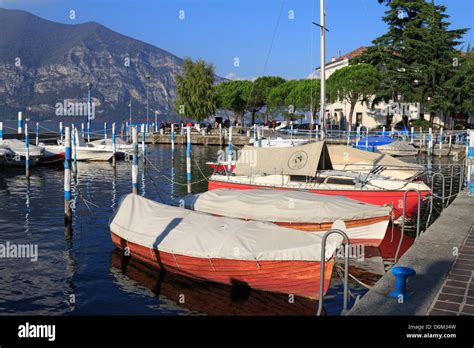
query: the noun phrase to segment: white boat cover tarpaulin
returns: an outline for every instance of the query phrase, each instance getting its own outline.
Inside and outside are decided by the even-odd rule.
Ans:
[[[198,211],[229,217],[253,220],[280,222],[293,222],[314,223],[333,222],[337,220],[348,221],[383,216],[390,216],[391,208],[387,206],[379,206],[357,201],[341,196],[322,195],[309,192],[290,190],[275,190],[263,189],[245,190],[215,189],[198,195],[185,197],[185,206]]]
[[[262,148],[251,146],[245,146],[240,153],[234,170],[235,174],[239,176],[280,174],[284,174],[304,176],[310,176],[312,177],[316,175],[317,170],[332,169],[326,146],[324,142],[315,142],[305,145],[289,147],[268,147]]]
[[[162,204],[147,199],[135,194],[129,194],[122,201],[110,225],[110,230],[114,233],[128,241],[164,252],[202,258],[217,258],[243,260],[295,260],[320,261],[322,235],[293,230],[277,226],[268,222],[250,221],[220,217]],[[328,237],[325,253],[326,260],[330,258],[343,239],[337,235],[333,235]]]
[[[379,172],[380,175],[390,176],[398,179],[405,180],[418,174],[423,171],[423,166],[416,164],[403,161],[386,154],[376,153],[365,151],[342,145],[330,145],[328,148],[329,155],[334,168],[340,170],[367,172],[377,168],[384,169]]]
[[[417,154],[417,149],[411,145],[405,142],[401,141],[395,141],[393,142],[385,145],[379,146],[376,148],[382,153],[386,151],[388,153],[394,155],[404,155],[408,156]]]
[[[15,153],[16,153],[22,156],[26,156],[26,143],[23,141],[16,139],[3,139],[5,140],[0,140],[0,146],[8,148]],[[29,156],[32,157],[40,157],[43,155],[43,151],[44,151],[41,147],[30,144],[29,145],[29,150],[28,148]]]

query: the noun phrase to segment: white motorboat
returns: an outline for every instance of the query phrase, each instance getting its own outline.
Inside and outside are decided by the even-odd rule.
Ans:
[[[97,148],[98,149],[113,150],[113,146],[112,139],[108,138],[109,139],[102,139],[91,141],[86,144],[89,147]],[[115,140],[115,146],[116,154],[119,153],[124,153],[122,154],[131,153],[133,150],[133,146],[132,144],[128,144],[122,139],[117,137]]]
[[[393,156],[415,156],[418,154],[418,150],[416,148],[409,144],[403,141],[393,141],[392,143],[384,145],[378,146],[376,148],[379,152],[385,154]]]
[[[98,148],[93,146],[88,146],[85,142],[81,135],[76,131],[76,145],[74,149],[74,141],[71,147],[73,157],[75,152],[77,161],[108,161],[112,158],[114,154],[113,149],[102,148]],[[57,145],[44,145],[45,150],[49,153],[52,154],[60,155],[65,153],[65,147],[59,140]]]
[[[260,145],[258,140],[250,139],[249,143],[256,147],[283,147],[297,146],[305,144],[309,142],[309,140],[307,139],[298,139],[300,138],[289,139],[278,137],[274,139],[270,138],[267,138],[261,139],[261,146]]]

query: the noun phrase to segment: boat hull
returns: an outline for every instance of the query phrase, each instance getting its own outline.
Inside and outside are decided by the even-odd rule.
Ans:
[[[109,161],[113,156],[113,152],[108,150],[97,149],[90,147],[77,147],[76,152],[76,161]],[[64,153],[65,149],[64,146],[45,146],[45,150],[53,154],[58,154]],[[74,156],[74,152],[72,152],[73,157]]]
[[[320,261],[263,261],[193,257],[165,252],[128,241],[111,231],[112,240],[116,247],[122,250],[127,249],[131,256],[142,261],[155,268],[162,269],[194,279],[229,285],[245,285],[254,289],[278,293],[282,293],[314,299],[319,299],[320,277]],[[331,258],[325,263],[324,286],[324,294],[329,288],[334,262]]]
[[[404,193],[406,191],[400,190],[344,190],[328,189],[307,189],[304,191],[320,194],[329,195],[344,196],[351,199],[380,206],[389,204],[393,206],[392,213],[392,217],[394,220],[399,218],[402,214]],[[282,186],[269,186],[254,184],[239,183],[227,181],[208,180],[208,190],[219,189],[225,188],[230,189],[244,190],[260,188],[281,189],[279,190],[292,189]],[[415,212],[417,208],[417,195],[414,191],[407,192],[406,215],[409,216]],[[430,191],[420,191],[422,199],[428,195]]]
[[[344,221],[347,229],[346,233],[349,238],[351,244],[361,244],[372,247],[378,247],[382,242],[386,234],[389,223],[389,216],[381,217],[350,221]],[[317,233],[324,233],[330,230],[332,226],[332,223],[299,223],[275,222],[275,224],[284,227],[303,231]]]

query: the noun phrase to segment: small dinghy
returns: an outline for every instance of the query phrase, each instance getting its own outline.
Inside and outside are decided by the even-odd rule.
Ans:
[[[342,196],[332,196],[316,194],[308,192],[292,190],[278,190],[260,189],[244,190],[216,189],[196,195],[189,195],[183,198],[185,208],[216,215],[242,219],[272,222],[280,226],[302,231],[323,233],[331,229],[332,224],[337,220],[343,220],[347,228],[346,232],[352,243],[364,244],[370,246],[379,246],[386,233],[392,210],[390,206],[378,206],[353,200]]]
[[[5,164],[10,165],[24,165],[27,151],[26,150],[26,143],[20,140],[16,139],[5,139],[0,141],[0,147],[7,149],[10,151],[9,153],[5,152],[5,155],[10,158],[5,158]],[[38,146],[33,145],[29,144],[28,154],[29,154],[30,165],[34,165],[42,158],[44,153],[44,149]],[[13,157],[9,156],[13,153]]]
[[[163,268],[171,272],[197,279],[229,285],[245,285],[254,289],[279,293],[283,293],[315,299],[319,299],[321,260],[322,234],[312,234],[280,227],[270,223],[220,217],[162,204],[147,199],[135,194],[129,194],[122,201],[111,221],[110,226],[112,241],[119,249],[128,251],[130,255],[154,267]],[[335,252],[341,243],[341,236],[331,234],[328,238],[324,253],[325,261],[324,293],[328,290],[333,266]]]
[[[0,146],[0,165],[6,165],[10,166],[19,165],[24,165],[24,157],[22,160],[19,156],[15,156],[15,153],[12,151],[7,147]]]
[[[418,154],[418,150],[414,147],[403,141],[393,141],[392,143],[384,145],[378,146],[377,145],[377,150],[381,153],[393,156],[415,156]]]

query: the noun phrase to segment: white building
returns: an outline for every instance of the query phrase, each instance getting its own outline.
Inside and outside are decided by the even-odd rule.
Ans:
[[[420,107],[419,103],[380,103],[372,109],[365,103],[357,103],[354,110],[353,115],[351,128],[358,126],[362,126],[370,128],[374,128],[380,125],[389,127],[401,121],[405,115],[405,122],[412,119],[420,118]],[[330,125],[338,125],[344,129],[348,129],[350,108],[350,104],[345,101],[338,101],[326,105],[326,122]],[[338,69],[348,66],[351,59],[360,55],[365,51],[366,47],[360,47],[353,51],[338,57],[332,57],[330,61],[325,64],[327,78]],[[320,67],[316,71],[320,73]]]

